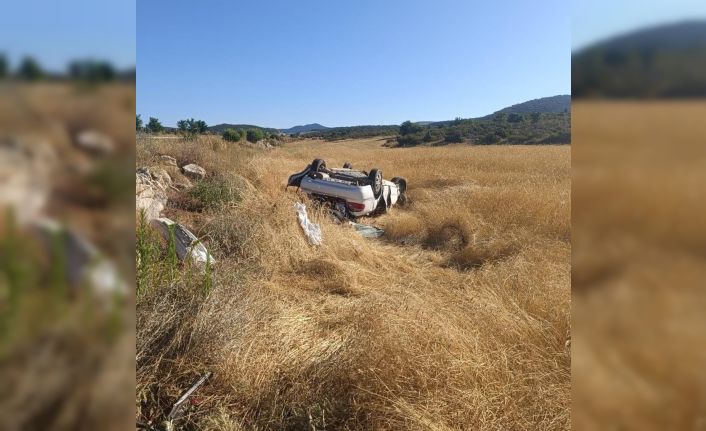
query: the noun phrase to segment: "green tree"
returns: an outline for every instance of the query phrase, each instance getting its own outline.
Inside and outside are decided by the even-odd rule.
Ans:
[[[102,82],[115,80],[116,72],[114,66],[110,63],[106,61],[84,60],[77,60],[69,63],[69,75],[72,79],[95,82]]]
[[[246,140],[249,142],[254,143],[265,138],[265,132],[261,129],[253,129],[255,128],[247,130],[246,135]]]
[[[136,117],[136,130],[138,131],[142,129],[143,125],[143,121],[140,114],[137,114]]]
[[[9,64],[7,57],[3,54],[0,54],[0,79],[2,79],[6,78],[8,74]]]
[[[446,132],[445,138],[445,142],[450,143],[460,143],[464,141],[463,135],[460,129],[456,128],[452,128]]]
[[[405,135],[417,133],[422,131],[423,127],[419,125],[408,120],[408,121],[403,122],[400,127],[400,134],[404,136]]]
[[[243,136],[243,131],[239,129],[235,129],[229,128],[225,130],[224,131],[222,135],[223,139],[230,142],[237,142],[241,140]]]
[[[22,61],[18,69],[17,74],[20,78],[29,81],[35,81],[40,79],[44,76],[44,72],[39,64],[34,58],[30,57],[25,57]]]
[[[201,134],[205,133],[208,127],[205,121],[201,120],[196,120],[192,118],[185,120],[179,120],[177,123],[177,128],[180,134],[182,134],[185,138],[192,139]]]
[[[511,123],[517,123],[522,122],[524,118],[523,117],[521,114],[513,113],[512,113],[507,117],[507,121]]]
[[[533,124],[535,124],[539,122],[541,118],[541,113],[539,112],[534,112],[532,113],[531,114],[531,120]]]
[[[148,122],[146,126],[146,129],[151,133],[161,133],[164,129],[163,125],[161,123],[158,119],[154,117],[150,117]]]

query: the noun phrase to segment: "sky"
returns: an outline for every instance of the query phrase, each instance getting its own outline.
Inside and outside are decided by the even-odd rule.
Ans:
[[[110,61],[119,68],[130,68],[135,66],[136,56],[136,26],[135,1],[125,0],[23,0],[3,2],[0,18],[0,52],[6,54],[15,67],[24,55],[32,55],[47,69],[54,71],[63,71],[70,60],[90,58]]]
[[[651,26],[694,19],[706,19],[706,0],[619,0],[573,0],[572,19],[572,50],[580,49],[601,40],[634,30]]]
[[[476,117],[488,114],[506,106],[536,98],[570,93],[571,5],[564,0],[526,1],[411,0],[301,1],[279,0],[245,1],[207,0],[197,2],[181,0],[150,0],[137,3],[137,112],[146,120],[152,115],[171,127],[180,119],[194,117],[210,124],[233,123],[282,128],[317,122],[330,127],[369,124],[398,124],[406,120],[418,121]]]

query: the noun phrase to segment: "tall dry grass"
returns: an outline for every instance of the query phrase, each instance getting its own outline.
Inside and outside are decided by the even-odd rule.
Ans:
[[[706,236],[703,226],[706,197],[706,149],[704,145],[706,105],[703,101],[577,102],[573,108],[573,251],[572,274],[573,302],[573,429],[622,429],[626,430],[703,429],[706,425],[706,387],[703,370],[706,357],[703,311],[706,304],[704,253],[706,249]]]
[[[214,288],[206,293],[183,275],[150,287],[138,302],[138,418],[159,421],[182,390],[204,369],[215,373],[210,384],[202,389],[184,422],[206,429],[560,429],[569,428],[570,382],[570,167],[569,146],[460,147],[383,149],[384,139],[336,142],[300,141],[267,152],[209,137],[196,142],[150,138],[138,139],[138,165],[156,164],[160,153],[202,165],[211,175],[229,183],[239,198],[221,208],[195,212],[179,207],[176,195],[165,214],[188,225],[215,252]],[[347,161],[362,169],[381,167],[386,177],[405,176],[409,184],[409,204],[376,219],[362,220],[383,227],[387,233],[379,240],[364,239],[347,225],[338,225],[308,201],[311,217],[323,227],[324,244],[320,247],[309,246],[296,221],[293,203],[306,198],[283,189],[288,175],[303,168],[315,157],[324,158],[331,167]]]

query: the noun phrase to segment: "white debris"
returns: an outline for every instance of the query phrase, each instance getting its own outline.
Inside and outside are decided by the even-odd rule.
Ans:
[[[103,297],[109,297],[117,294],[123,296],[127,294],[129,289],[127,283],[123,280],[114,264],[98,251],[96,247],[85,238],[67,227],[62,225],[54,220],[42,217],[33,223],[32,227],[39,236],[44,246],[47,250],[55,249],[59,240],[61,254],[64,260],[67,279],[72,288],[77,288],[82,285],[87,284],[94,292]]]
[[[294,207],[297,212],[297,215],[300,225],[304,231],[308,239],[310,244],[315,245],[322,245],[322,233],[321,228],[319,224],[315,224],[310,222],[306,209],[306,206],[302,203],[295,203]]]
[[[173,227],[176,252],[179,260],[183,260],[190,256],[193,262],[204,265],[208,262],[211,266],[216,262],[213,257],[195,235],[183,226],[168,218],[164,217],[152,220],[151,223],[154,227],[158,228],[163,237],[166,241],[170,241],[170,227]]]

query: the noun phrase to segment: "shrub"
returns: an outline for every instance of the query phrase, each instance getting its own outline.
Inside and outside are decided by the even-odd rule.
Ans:
[[[464,138],[462,133],[460,129],[456,128],[451,128],[453,129],[448,130],[444,138],[445,142],[450,143],[460,143],[464,141]]]
[[[261,140],[265,138],[265,133],[263,130],[259,129],[249,129],[246,133],[246,140],[249,142],[254,143]]]
[[[243,134],[242,130],[229,128],[225,130],[224,131],[222,135],[223,139],[230,142],[237,142],[241,140],[243,136]]]
[[[236,192],[224,178],[220,177],[212,177],[196,183],[188,192],[192,200],[193,209],[200,210],[206,209],[211,210],[222,208],[229,203],[240,200],[240,196]]]

